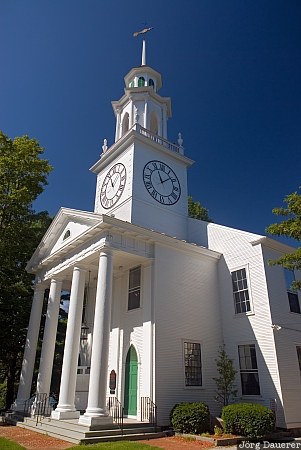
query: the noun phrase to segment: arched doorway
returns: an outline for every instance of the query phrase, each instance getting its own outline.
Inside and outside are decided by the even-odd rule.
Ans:
[[[124,411],[125,415],[136,416],[137,412],[137,393],[138,371],[138,361],[137,354],[135,348],[131,346],[127,354],[125,368],[125,377],[124,400]]]

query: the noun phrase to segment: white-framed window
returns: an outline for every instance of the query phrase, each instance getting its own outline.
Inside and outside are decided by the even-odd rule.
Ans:
[[[129,279],[128,300],[128,310],[132,310],[135,309],[140,308],[140,303],[141,281],[141,266],[140,266],[130,269],[129,274]]]
[[[201,344],[198,342],[184,341],[183,346],[184,344],[184,359],[185,381],[185,387],[198,387],[202,386],[202,369],[201,348]]]
[[[295,280],[295,275],[293,270],[285,269],[284,268],[284,272],[285,278],[287,291],[290,310],[291,312],[301,314],[300,305],[297,291],[292,288],[292,284]]]
[[[237,314],[249,312],[251,311],[251,304],[249,290],[248,285],[247,272],[246,268],[242,268],[231,272],[232,280],[233,291],[234,301],[235,313]]]
[[[242,395],[260,395],[260,388],[258,370],[256,352],[255,344],[248,344],[244,345],[239,345],[238,348],[239,358],[240,372],[242,392]]]

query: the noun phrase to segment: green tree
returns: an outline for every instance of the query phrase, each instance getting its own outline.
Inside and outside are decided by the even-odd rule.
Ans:
[[[44,150],[40,147],[37,141],[26,136],[18,137],[12,140],[0,131],[0,338],[1,342],[0,351],[0,382],[6,382],[7,389],[6,396],[6,407],[9,407],[13,400],[16,380],[18,379],[21,363],[31,304],[33,276],[25,271],[26,264],[45,232],[51,221],[47,211],[36,213],[32,208],[32,203],[43,190],[47,182],[47,176],[52,169],[47,160],[39,159]]]
[[[216,393],[215,400],[223,406],[227,406],[230,402],[231,398],[237,396],[237,391],[235,381],[237,371],[234,369],[233,362],[228,356],[225,350],[225,346],[223,345],[219,347],[218,357],[215,361],[217,366],[218,377],[212,379],[216,382]]]
[[[272,224],[265,230],[270,234],[279,236],[283,236],[294,239],[301,242],[301,196],[300,192],[295,192],[284,197],[284,203],[286,203],[287,207],[279,207],[272,210],[275,215],[284,217],[285,219],[279,223]],[[295,251],[286,254],[274,261],[270,261],[270,264],[275,265],[280,265],[289,270],[301,270],[301,249],[299,246]],[[294,289],[301,289],[301,281],[295,281],[292,286]]]
[[[210,222],[212,222],[211,218],[209,217],[209,213],[207,208],[203,207],[198,201],[193,201],[193,198],[190,196],[188,196],[188,213],[189,217],[196,219],[205,221]]]

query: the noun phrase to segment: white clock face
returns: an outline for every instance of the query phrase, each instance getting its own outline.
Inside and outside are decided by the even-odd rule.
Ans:
[[[146,188],[149,193],[155,200],[164,205],[172,205],[176,203],[179,199],[181,194],[181,190],[180,183],[174,171],[166,164],[160,161],[155,160],[153,161],[149,161],[145,166],[143,172],[143,177],[144,183]]]
[[[116,204],[120,198],[123,192],[125,186],[126,180],[126,169],[124,165],[120,163],[116,164],[108,171],[102,184],[100,195],[100,201],[103,208],[108,209]]]

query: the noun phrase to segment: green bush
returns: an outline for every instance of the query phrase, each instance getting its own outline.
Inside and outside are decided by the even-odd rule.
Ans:
[[[182,433],[200,434],[208,431],[210,427],[210,414],[208,406],[205,403],[199,402],[190,403],[184,402],[179,404],[175,405],[171,412],[170,418],[174,431]]]
[[[222,418],[224,422],[224,429],[225,433],[231,433],[252,438],[259,438],[274,430],[275,426],[275,417],[272,411],[268,408],[259,404],[245,403],[231,404],[223,408],[222,414]]]

